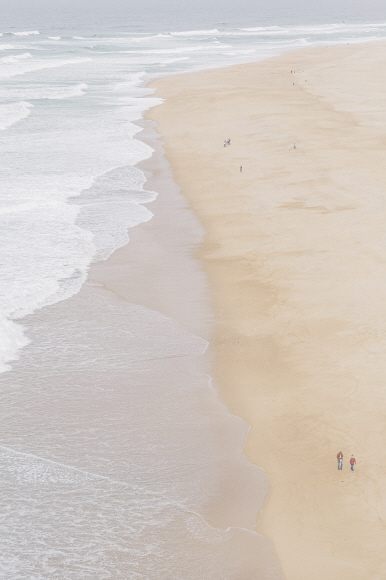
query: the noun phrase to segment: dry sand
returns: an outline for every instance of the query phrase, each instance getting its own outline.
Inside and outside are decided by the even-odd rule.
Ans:
[[[226,405],[252,425],[245,449],[247,457],[266,471],[271,487],[256,530],[271,538],[287,580],[380,580],[386,577],[386,228],[386,47],[383,43],[301,50],[259,63],[166,78],[151,83],[166,102],[150,111],[149,117],[159,123],[159,131],[166,136],[166,153],[176,181],[206,230],[201,256],[208,276],[216,319],[213,343],[216,359],[216,380]],[[337,471],[336,454],[341,449],[344,454],[344,471]],[[348,459],[353,452],[358,462],[354,474],[349,469]],[[231,137],[231,147],[223,148],[223,140]]]

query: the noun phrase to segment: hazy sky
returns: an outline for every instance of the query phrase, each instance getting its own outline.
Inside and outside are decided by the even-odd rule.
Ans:
[[[0,30],[10,26],[23,26],[29,23],[42,26],[45,20],[59,24],[62,19],[81,20],[85,23],[102,22],[104,18],[137,20],[144,26],[147,20],[152,26],[156,21],[164,28],[169,22],[180,20],[177,15],[185,15],[184,21],[190,18],[192,27],[205,23],[209,25],[217,22],[226,21],[230,24],[256,25],[257,21],[297,23],[308,22],[330,22],[342,20],[358,20],[373,21],[386,20],[386,0],[0,0]]]

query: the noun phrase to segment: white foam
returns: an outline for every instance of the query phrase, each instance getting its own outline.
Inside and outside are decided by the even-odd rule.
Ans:
[[[29,341],[24,334],[22,326],[8,319],[4,316],[0,314],[0,374],[11,369],[9,363],[18,359],[18,354],[21,348],[27,345]]]
[[[19,121],[27,117],[30,113],[33,105],[27,102],[23,101],[22,102],[9,104],[4,104],[0,105],[0,130],[4,130],[9,127],[13,125]]]
[[[151,97],[140,99],[128,96],[128,91],[136,95],[142,73],[138,73],[121,86],[114,84],[105,88],[105,98],[115,103],[114,107],[103,108],[103,115],[96,117],[92,108],[70,109],[77,122],[67,118],[67,109],[64,105],[59,116],[57,107],[51,109],[44,105],[43,99],[59,100],[85,95],[88,85],[84,82],[65,87],[52,84],[28,83],[24,93],[39,100],[39,107],[34,109],[35,115],[22,132],[17,132],[6,142],[6,149],[2,151],[3,161],[9,169],[9,174],[4,174],[4,191],[0,207],[0,226],[4,283],[0,289],[0,312],[5,319],[12,320],[21,318],[39,308],[65,299],[77,293],[86,279],[89,264],[94,260],[105,259],[116,249],[128,242],[127,229],[151,218],[153,214],[141,204],[154,200],[155,193],[143,191],[144,175],[138,170],[120,176],[98,177],[118,166],[135,164],[151,155],[152,149],[147,145],[133,138],[141,129],[131,122],[141,117],[143,110],[160,101]],[[0,106],[0,119],[3,129],[30,113],[30,103],[24,101]],[[17,350],[24,342],[10,333],[9,342],[0,333],[0,356],[5,357],[0,370],[7,370],[6,362],[15,358]],[[85,204],[79,200],[79,206],[65,204],[69,196],[78,196],[83,189],[89,189],[95,181],[93,199]],[[20,85],[13,85],[8,94],[21,95]],[[15,62],[33,60],[25,54]],[[0,88],[0,98],[8,93]],[[81,206],[82,212],[80,220],[76,223]]]
[[[1,58],[0,61],[2,63],[8,64],[13,63],[17,63],[17,62],[32,58],[32,55],[29,53],[23,53],[19,55],[13,55]]]
[[[360,33],[369,32],[373,30],[382,30],[386,27],[386,23],[368,24],[363,24],[357,23],[353,24],[341,23],[332,23],[330,24],[295,26],[282,27],[280,26],[260,27],[242,28],[238,30],[243,33],[254,33],[265,36],[274,35],[301,35],[305,34],[316,35],[330,35],[342,33]]]
[[[195,30],[189,31],[173,32],[169,33],[173,36],[205,36],[209,35],[218,34],[219,30],[215,28],[216,29],[206,30]]]
[[[51,40],[60,40],[63,38],[60,36],[55,36],[51,37],[47,37]]]
[[[190,60],[190,58],[188,57],[182,57],[178,58],[164,60],[162,63],[159,63],[160,68],[161,67],[165,67],[169,64],[177,63],[178,62]]]
[[[88,62],[92,59],[86,57],[82,58],[64,59],[52,59],[46,60],[35,58],[34,59],[30,53],[24,53],[20,55],[14,55],[0,58],[0,78],[6,78],[40,70],[47,69],[57,68],[69,65],[74,65]]]
[[[146,36],[134,37],[129,40],[133,43],[139,43],[148,42],[157,39],[166,38],[170,38],[172,33],[168,33],[166,34],[161,33],[156,35],[150,36]]]
[[[50,85],[34,83],[34,84],[22,89],[18,86],[8,87],[0,87],[0,99],[17,99],[23,96],[25,98],[29,100],[40,100],[42,99],[57,100],[67,99],[82,96],[86,94],[88,87],[87,83],[79,83],[75,85],[64,86],[54,84]]]
[[[94,262],[107,259],[116,249],[127,244],[129,240],[128,229],[151,219],[153,213],[141,205],[153,201],[157,196],[156,192],[148,191],[143,188],[146,180],[143,172],[134,167],[121,167],[96,179],[91,187],[83,192],[74,202],[81,208],[77,221],[79,226],[93,233],[93,240],[96,250],[93,258]]]
[[[11,32],[11,34],[13,34],[15,36],[30,36],[39,35],[40,33],[39,31],[35,30],[33,31],[29,31]]]
[[[69,297],[78,291],[86,277],[87,268],[92,259],[95,249],[92,243],[92,234],[74,225],[78,211],[75,207],[59,203],[51,202],[45,204],[37,203],[27,209],[16,206],[1,215],[2,281],[0,292],[0,313],[11,319],[20,318],[47,304]]]
[[[85,83],[80,83],[74,86],[66,87],[49,87],[45,89],[37,96],[34,98],[56,100],[67,99],[81,96],[85,95],[88,88],[88,85]]]
[[[243,31],[254,32],[265,32],[269,31],[278,32],[284,32],[288,31],[288,28],[283,28],[279,26],[262,27],[260,26],[261,27],[243,28],[239,29]]]
[[[161,55],[164,54],[179,54],[189,52],[194,52],[204,50],[210,50],[210,47],[205,47],[201,45],[195,46],[181,47],[166,49],[152,49],[140,51],[122,51],[122,53],[131,54],[144,54],[142,55],[151,54]]]

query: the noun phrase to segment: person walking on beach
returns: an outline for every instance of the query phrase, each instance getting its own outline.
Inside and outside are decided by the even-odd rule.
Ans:
[[[350,459],[351,471],[354,471],[354,466],[356,463],[356,461],[354,455],[352,455]]]
[[[231,144],[231,140],[229,138],[227,141],[227,145],[230,145]]]
[[[224,147],[227,147],[227,142],[228,141],[224,140]]]
[[[240,165],[240,172],[242,172],[242,165]]]
[[[340,450],[337,455],[338,466],[338,470],[342,470],[343,464],[343,454]]]

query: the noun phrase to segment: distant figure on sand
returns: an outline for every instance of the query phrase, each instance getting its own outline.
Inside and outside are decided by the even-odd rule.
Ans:
[[[227,141],[227,145],[230,145],[231,144],[231,140],[229,138]]]
[[[242,172],[242,165],[240,165],[240,172]]]
[[[338,466],[338,470],[342,470],[343,464],[343,454],[340,450],[337,455]]]
[[[294,149],[296,149],[296,144],[294,142]]]
[[[354,455],[352,455],[350,459],[351,471],[354,471],[354,466],[356,463],[356,461]]]
[[[224,140],[224,147],[227,147],[227,142],[228,141]]]

